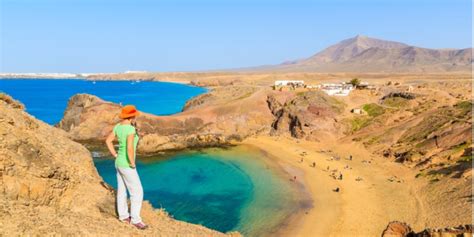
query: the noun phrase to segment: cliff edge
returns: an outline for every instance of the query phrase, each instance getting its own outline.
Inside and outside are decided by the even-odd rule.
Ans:
[[[1,184],[0,209],[0,225],[4,236],[19,235],[91,235],[126,236],[141,234],[145,235],[162,236],[225,236],[224,234],[196,225],[174,220],[163,211],[153,209],[149,203],[145,203],[142,210],[142,217],[151,227],[144,231],[138,230],[127,224],[119,222],[116,217],[114,191],[102,181],[95,168],[89,151],[82,145],[70,140],[64,131],[50,126],[36,119],[23,111],[24,106],[7,95],[0,93],[0,180]]]

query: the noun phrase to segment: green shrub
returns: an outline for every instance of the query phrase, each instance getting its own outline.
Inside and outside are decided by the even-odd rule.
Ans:
[[[369,116],[374,117],[381,115],[385,112],[385,109],[381,106],[377,104],[373,103],[369,104],[362,105],[364,106],[362,108]]]
[[[467,111],[468,110],[472,110],[472,103],[469,101],[462,101],[458,103],[455,106],[456,108]]]
[[[355,87],[359,86],[361,82],[358,78],[354,78],[350,80],[349,83],[353,85]]]
[[[351,130],[354,131],[352,132],[357,131],[369,125],[369,124],[371,120],[369,117],[365,116],[360,116],[362,117],[356,117],[352,120],[351,121]]]
[[[384,105],[397,108],[401,108],[407,106],[408,104],[408,100],[400,97],[392,97],[385,99],[383,102]]]

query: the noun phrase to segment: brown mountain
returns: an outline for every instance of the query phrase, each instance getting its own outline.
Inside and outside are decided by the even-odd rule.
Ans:
[[[472,48],[460,49],[429,49],[412,46],[402,43],[377,39],[359,35],[352,38],[341,41],[308,58],[284,63],[276,66],[264,67],[262,69],[297,71],[345,72],[434,72],[457,71],[470,71],[472,64]]]

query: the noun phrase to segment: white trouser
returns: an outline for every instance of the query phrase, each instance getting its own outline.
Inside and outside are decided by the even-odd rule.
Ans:
[[[140,223],[141,221],[140,213],[143,199],[143,190],[140,179],[136,170],[131,168],[125,168],[117,167],[117,208],[120,220],[126,219],[130,216],[132,224]],[[130,196],[131,209],[129,214],[127,199],[127,189],[128,189]]]

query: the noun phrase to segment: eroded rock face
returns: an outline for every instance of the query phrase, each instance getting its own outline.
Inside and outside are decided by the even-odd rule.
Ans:
[[[405,223],[396,221],[392,221],[394,222],[390,222],[382,234],[382,237],[404,237],[414,233],[409,225]]]
[[[11,107],[17,109],[21,109],[21,110],[25,109],[25,106],[20,102],[15,100],[10,96],[4,93],[0,93],[0,100],[7,104]]]
[[[318,91],[310,91],[306,92],[300,93],[297,96],[287,99],[283,104],[276,99],[277,94],[270,94],[267,99],[268,106],[275,118],[272,124],[272,133],[277,134],[281,134],[290,133],[291,136],[297,138],[304,138],[310,140],[318,140],[318,136],[325,132],[336,134],[338,134],[341,130],[337,121],[333,118],[342,112],[345,105],[330,96]]]
[[[446,237],[453,237],[472,236],[473,232],[472,225],[468,225],[455,227],[451,227],[440,229],[426,229],[420,232],[414,232],[408,224],[401,222],[397,221],[393,221],[388,224],[386,228],[382,233],[382,237],[437,237],[441,236]]]
[[[317,141],[319,136],[335,136],[342,135],[342,124],[334,118],[341,113],[344,107],[343,103],[321,92],[310,91],[299,93],[295,95],[278,92],[265,88],[249,86],[216,87],[208,93],[195,97],[187,102],[182,112],[172,116],[159,116],[143,113],[137,118],[137,125],[141,139],[138,148],[139,153],[150,153],[169,150],[215,146],[224,146],[256,134],[270,134],[285,135]],[[102,142],[112,129],[114,125],[120,122],[118,115],[120,111],[119,105],[104,101],[95,96],[82,94],[71,97],[63,119],[57,126],[68,132],[71,138],[77,141],[83,141]],[[275,97],[282,97],[282,103]]]
[[[214,146],[223,146],[260,132],[268,131],[273,118],[265,103],[266,94],[251,88],[243,88],[236,91],[225,88],[219,88],[205,96],[200,96],[188,102],[184,112],[170,116],[159,116],[143,113],[137,118],[137,128],[141,138],[138,148],[138,152],[145,153],[150,153],[168,150]],[[111,131],[114,125],[120,122],[118,115],[121,109],[119,105],[104,101],[95,96],[80,94],[72,97],[69,102],[64,117],[57,126],[67,131],[70,137],[77,141],[83,141],[102,142]]]
[[[153,210],[149,204],[145,203],[142,212],[142,217],[151,227],[145,231],[139,231],[128,225],[120,223],[116,217],[114,191],[102,181],[95,168],[89,151],[81,144],[71,141],[65,131],[50,126],[32,117],[22,110],[22,106],[10,97],[2,96],[0,100],[0,183],[0,223],[2,235],[8,236],[25,235],[97,235],[120,236],[124,235],[181,236],[223,236],[223,234],[199,226],[177,221],[167,216],[166,212]],[[97,101],[93,98],[81,96],[89,103],[85,108],[93,109]],[[72,117],[62,125],[76,123]]]

